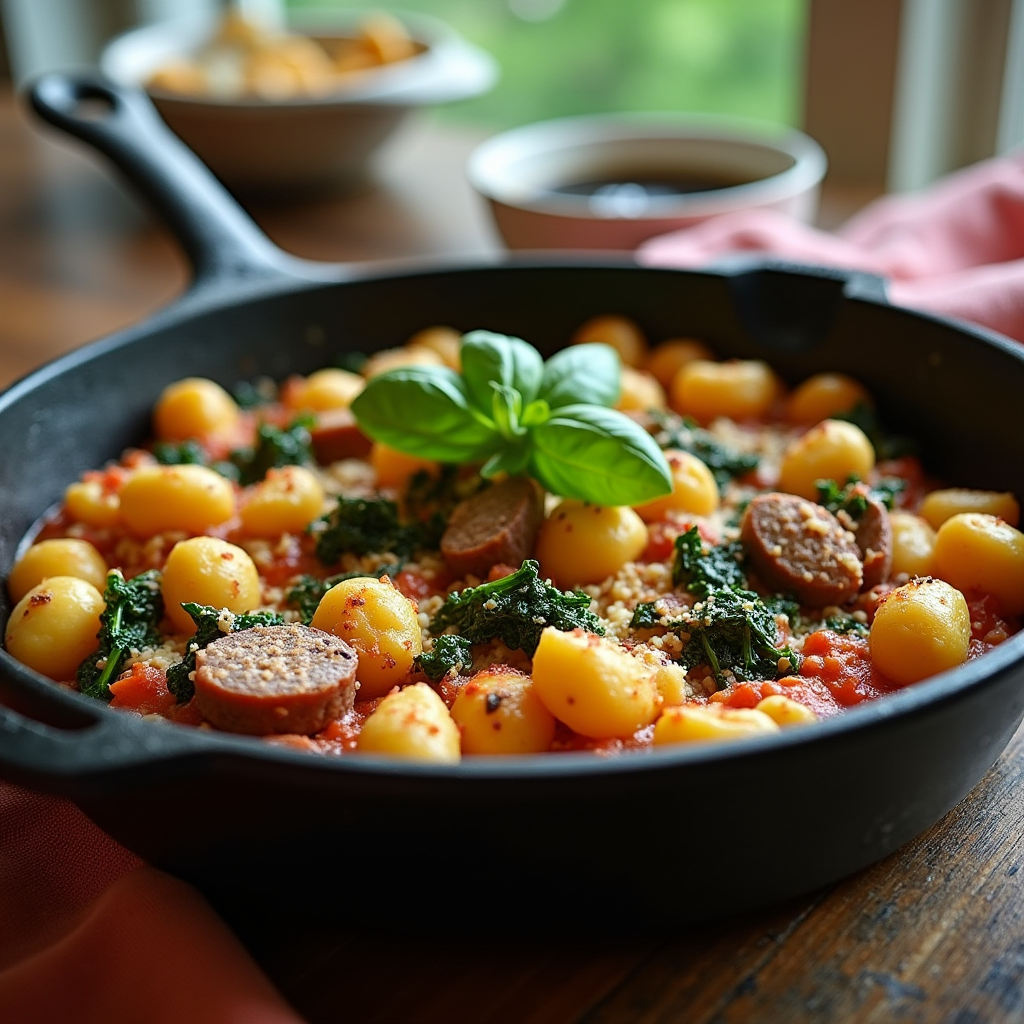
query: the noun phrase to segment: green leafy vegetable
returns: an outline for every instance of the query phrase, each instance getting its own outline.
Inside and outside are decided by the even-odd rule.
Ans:
[[[486,416],[473,408],[464,380],[453,370],[443,367],[412,366],[396,369],[374,377],[352,402],[351,409],[364,433],[399,450],[421,457],[444,462],[461,463],[489,457],[500,443],[500,437]]]
[[[424,529],[421,523],[404,523],[400,521],[397,503],[386,499],[371,499],[339,497],[335,508],[309,526],[316,539],[316,555],[327,566],[336,564],[346,552],[360,555],[391,552],[404,562],[423,542]]]
[[[167,672],[168,689],[176,696],[179,703],[186,703],[194,695],[194,683],[190,677],[196,667],[196,654],[214,641],[227,634],[259,626],[284,624],[284,618],[275,612],[231,613],[226,610],[189,602],[181,605],[191,617],[196,626],[196,632],[186,646],[186,654],[181,662],[171,667]]]
[[[458,504],[478,493],[490,484],[477,473],[465,473],[461,467],[451,464],[442,464],[439,472],[433,473],[422,470],[417,472],[410,478],[403,502],[405,517],[410,521],[421,525],[422,530],[421,547],[432,550],[438,547],[451,513]]]
[[[740,589],[746,588],[747,580],[741,564],[743,549],[739,542],[710,546],[706,551],[697,527],[692,527],[675,539],[672,573],[674,585],[684,586],[693,593],[703,597],[716,588],[729,587]]]
[[[545,362],[539,397],[553,410],[566,405],[582,403],[610,407],[619,399],[621,387],[621,370],[618,354],[609,345],[597,343],[568,346],[554,355]]]
[[[710,432],[698,426],[694,420],[653,410],[651,415],[659,429],[654,436],[661,447],[683,450],[698,458],[708,466],[720,488],[724,488],[733,478],[740,477],[757,468],[761,460],[759,455],[740,451],[721,441]]]
[[[312,452],[310,431],[313,421],[310,417],[299,417],[284,429],[262,422],[257,429],[256,442],[252,448],[241,449],[231,454],[231,463],[237,467],[239,482],[244,486],[263,480],[269,469],[293,465],[310,465],[315,461]]]
[[[798,668],[800,659],[789,647],[777,648],[778,628],[774,613],[752,592],[724,587],[712,591],[706,599],[695,604],[686,626],[690,638],[679,659],[688,668],[700,664],[708,664],[720,685],[726,682],[726,669],[739,680],[772,679],[792,673]]]
[[[207,456],[202,446],[196,440],[187,440],[179,443],[167,442],[157,442],[153,447],[153,454],[158,463],[165,465],[207,465]]]
[[[127,581],[119,569],[108,573],[104,597],[106,607],[100,616],[99,649],[79,666],[76,676],[80,691],[88,696],[106,700],[110,699],[109,683],[116,679],[126,655],[132,650],[137,650],[160,643],[158,625],[163,614],[163,604],[160,588],[160,573],[155,570],[145,572]]]
[[[370,578],[379,579],[383,574],[393,578],[401,569],[403,563],[382,563],[374,572],[355,571],[336,574],[323,578],[310,575],[301,575],[297,583],[290,589],[285,600],[300,612],[304,624],[309,625],[323,596],[335,585],[345,580],[357,578]]]
[[[895,506],[896,500],[906,485],[904,481],[897,478],[882,478],[872,486],[861,483],[857,475],[850,475],[842,488],[835,480],[817,480],[818,503],[834,514],[840,511],[846,512],[854,521],[858,521],[867,509],[869,498],[880,502],[890,510]]]
[[[823,620],[820,627],[841,634],[851,634],[863,637],[868,636],[870,631],[868,625],[852,615],[840,612]]]
[[[437,636],[447,629],[453,629],[470,645],[499,639],[512,649],[520,649],[532,657],[543,630],[548,625],[567,632],[578,627],[603,636],[604,631],[597,616],[590,611],[590,598],[582,592],[563,592],[540,579],[538,562],[526,559],[520,569],[501,579],[451,594],[431,622],[431,631]]]
[[[528,473],[552,493],[605,505],[636,504],[671,492],[671,472],[659,447],[645,430],[626,415],[606,407],[618,398],[620,369],[617,353],[607,345],[576,345],[543,362],[539,354],[523,340],[477,330],[464,337],[461,350],[463,374],[441,367],[416,367],[397,369],[373,378],[352,403],[352,410],[363,432],[406,453],[443,462],[482,463],[482,476]]]
[[[471,643],[463,637],[456,634],[442,634],[435,638],[432,651],[421,654],[417,660],[420,670],[433,682],[437,682],[453,671],[460,672],[472,664]]]
[[[783,598],[765,600],[746,588],[746,578],[739,560],[742,548],[736,543],[710,546],[706,551],[696,526],[676,539],[673,578],[677,585],[683,585],[698,600],[678,618],[668,618],[658,612],[657,603],[639,604],[635,610],[631,624],[634,629],[662,625],[678,633],[684,644],[679,660],[687,668],[707,663],[719,685],[728,684],[727,672],[738,680],[773,679],[796,671],[801,660],[789,647],[777,648],[778,630],[776,614],[796,614],[796,604]]]

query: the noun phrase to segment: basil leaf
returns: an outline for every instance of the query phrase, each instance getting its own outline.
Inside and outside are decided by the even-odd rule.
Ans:
[[[462,462],[483,458],[499,448],[502,440],[494,429],[472,410],[462,378],[451,369],[440,367],[412,366],[393,370],[372,378],[352,403],[351,408],[361,430],[371,438],[385,443],[405,453],[445,462]]]
[[[588,343],[568,347],[556,353],[545,364],[539,395],[553,410],[570,404],[583,403],[611,407],[618,400],[620,393],[621,363],[617,351],[610,346],[600,343]]]
[[[671,492],[672,484],[670,469],[659,446],[643,428],[620,412],[593,405],[577,404],[557,409],[550,419],[532,429],[531,471],[537,480],[553,493],[602,505],[631,505],[641,503]]]
[[[492,383],[513,388],[522,396],[522,407],[526,407],[536,398],[544,370],[544,363],[538,351],[523,340],[477,329],[465,335],[461,347],[462,374],[470,399],[477,409],[489,414],[492,406]]]

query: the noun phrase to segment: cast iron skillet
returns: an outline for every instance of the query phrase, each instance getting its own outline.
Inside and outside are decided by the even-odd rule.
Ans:
[[[451,917],[468,927],[513,916],[584,909],[690,923],[775,902],[833,881],[885,855],[936,821],[973,787],[1003,748],[1024,714],[1024,636],[1017,636],[981,660],[811,728],[738,745],[666,750],[614,758],[575,755],[470,760],[457,767],[414,766],[363,757],[323,759],[249,739],[143,721],[59,688],[0,653],[0,693],[15,710],[0,710],[0,774],[11,780],[68,797],[127,847],[216,896],[317,913],[330,902],[372,910],[384,897],[427,920]],[[94,80],[49,76],[37,83],[30,98],[39,115],[104,151],[169,220],[195,266],[195,283],[185,297],[147,322],[66,356],[20,381],[0,398],[0,576],[6,575],[21,537],[71,480],[147,437],[150,408],[165,383],[186,375],[206,375],[229,386],[243,378],[311,371],[341,352],[397,345],[418,328],[438,322],[517,334],[550,353],[587,317],[610,310],[635,317],[653,339],[687,334],[707,339],[724,356],[767,358],[792,382],[824,369],[850,372],[869,386],[891,428],[920,437],[927,466],[951,483],[1024,492],[1024,349],[993,334],[886,305],[877,281],[840,273],[751,265],[691,273],[576,260],[383,271],[310,265],[277,251],[193,156],[165,130],[143,96]],[[0,593],[0,619],[11,610]]]

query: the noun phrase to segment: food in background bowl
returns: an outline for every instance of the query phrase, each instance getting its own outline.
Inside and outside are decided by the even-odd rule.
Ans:
[[[136,29],[113,40],[101,55],[101,71],[121,86],[146,87],[163,119],[229,187],[242,194],[291,198],[365,185],[377,150],[414,108],[469,98],[489,89],[497,78],[497,65],[489,55],[434,18],[403,14],[400,21],[372,12],[310,12],[309,19],[295,21],[288,36],[265,36],[239,20],[222,23],[208,16],[184,17]],[[339,70],[378,61],[359,70]]]
[[[188,378],[166,388],[153,411],[157,441],[69,485],[62,508],[31,539],[7,580],[15,606],[5,632],[9,652],[45,675],[120,708],[336,754],[360,752],[455,763],[463,756],[589,750],[607,754],[675,744],[740,739],[811,724],[984,655],[1020,628],[1024,605],[1024,540],[1013,494],[941,487],[927,478],[908,440],[885,435],[863,386],[845,375],[815,374],[789,393],[767,364],[753,360],[716,361],[697,341],[676,338],[652,349],[632,321],[608,315],[583,324],[572,344],[546,361],[526,342],[484,332],[422,331],[404,348],[372,356],[359,374],[335,367],[244,390],[244,407],[212,380]]]
[[[212,38],[195,53],[183,55],[156,68],[145,82],[147,89],[183,95],[227,99],[249,98],[278,101],[301,97],[324,96],[344,86],[350,75],[413,57],[424,50],[424,45],[416,42],[398,19],[381,11],[363,16],[353,37],[319,38],[271,30],[234,12],[227,13]]]

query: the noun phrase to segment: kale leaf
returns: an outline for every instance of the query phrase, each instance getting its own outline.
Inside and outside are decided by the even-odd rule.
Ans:
[[[823,619],[820,627],[841,634],[852,634],[857,636],[866,637],[869,633],[869,626],[852,615],[841,612]]]
[[[125,656],[133,649],[137,650],[161,643],[158,626],[163,614],[163,603],[160,588],[160,572],[151,569],[127,581],[119,570],[113,570],[108,574],[104,594],[105,608],[100,617],[101,628],[97,635],[100,641],[98,650],[82,662],[77,671],[76,678],[80,691],[90,697],[107,700],[111,698],[109,683],[116,679]]]
[[[772,679],[794,672],[799,664],[799,658],[789,647],[777,648],[778,626],[773,611],[751,591],[723,587],[712,591],[706,599],[697,603],[685,625],[690,637],[680,656],[681,663],[687,668],[708,663],[719,685],[726,683],[725,670],[740,680]]]
[[[433,682],[438,682],[452,671],[461,671],[469,668],[472,662],[471,645],[467,638],[454,634],[442,634],[435,638],[432,651],[422,653],[417,660],[420,670]]]
[[[316,536],[316,555],[324,565],[335,565],[345,553],[364,554],[391,552],[403,563],[423,542],[424,531],[419,523],[401,523],[396,502],[381,498],[371,499],[339,497],[335,508],[312,524],[309,529]]]
[[[207,456],[202,446],[196,440],[187,440],[179,443],[167,442],[156,442],[153,447],[153,454],[158,463],[165,465],[181,465],[186,464],[207,465]]]
[[[834,479],[815,481],[818,492],[818,503],[834,514],[844,510],[856,523],[867,509],[869,499],[875,499],[891,510],[895,506],[896,500],[906,485],[903,480],[891,477],[883,477],[871,486],[861,483],[858,476],[851,474],[842,488]]]
[[[311,465],[315,461],[312,450],[310,431],[313,421],[309,416],[299,416],[287,427],[282,429],[266,422],[261,423],[257,429],[255,444],[251,447],[237,450],[230,455],[230,462],[237,468],[239,482],[244,486],[263,480],[269,469],[293,465]]]
[[[518,570],[503,578],[451,594],[431,622],[431,630],[436,636],[451,627],[470,644],[499,639],[512,649],[520,649],[531,657],[536,650],[542,630],[549,625],[564,631],[580,628],[603,636],[604,631],[597,616],[590,611],[590,598],[583,592],[563,592],[540,579],[538,562],[526,559]]]
[[[659,430],[653,436],[663,449],[679,449],[694,455],[709,467],[720,489],[725,487],[733,478],[741,476],[757,468],[761,460],[757,454],[740,451],[715,437],[711,432],[698,426],[697,422],[689,418],[652,410],[651,415]]]
[[[673,583],[677,586],[682,585],[699,597],[704,597],[714,589],[724,587],[746,588],[747,582],[741,562],[743,552],[742,545],[738,542],[711,546],[706,552],[697,527],[692,527],[676,538],[672,571]]]
[[[386,574],[392,578],[401,570],[401,563],[384,563],[372,572],[355,571],[336,574],[323,578],[306,574],[302,575],[289,591],[285,601],[300,612],[304,624],[309,625],[323,596],[335,585],[345,580],[357,578],[378,578]]]
[[[231,613],[224,609],[188,602],[181,605],[196,624],[196,632],[186,645],[186,653],[182,661],[167,670],[168,689],[175,694],[179,703],[186,703],[194,695],[194,685],[190,676],[196,669],[196,653],[224,635],[262,625],[281,625],[286,620],[277,612]],[[229,626],[225,631],[221,625]]]
[[[780,597],[764,599],[748,588],[740,558],[743,547],[736,542],[705,548],[697,528],[693,527],[676,539],[673,577],[675,584],[684,586],[698,601],[681,618],[669,621],[659,614],[655,603],[641,603],[635,609],[631,626],[639,629],[664,624],[679,635],[684,644],[678,660],[687,668],[707,663],[719,685],[727,684],[726,671],[739,680],[772,679],[794,672],[801,660],[789,647],[777,648],[778,630],[776,614],[797,615],[796,603]]]

